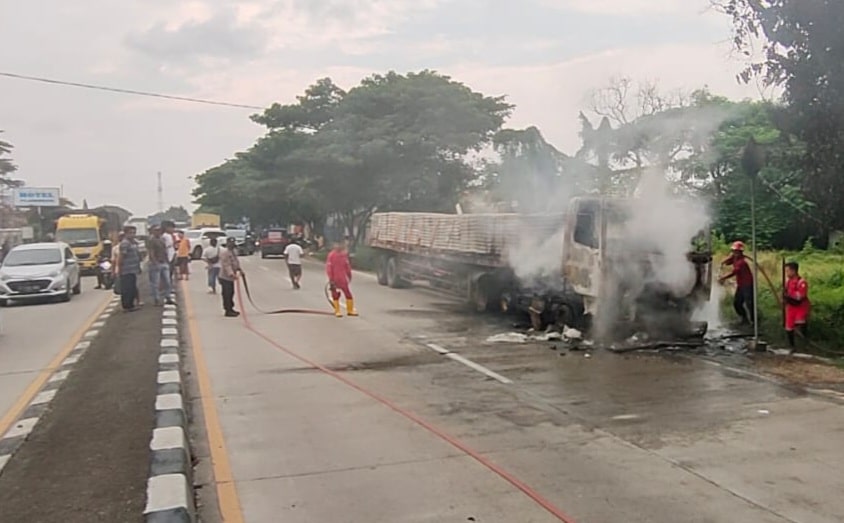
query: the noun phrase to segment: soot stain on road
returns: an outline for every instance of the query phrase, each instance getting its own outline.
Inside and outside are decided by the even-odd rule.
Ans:
[[[160,323],[160,310],[148,305],[140,311],[132,313],[115,312],[64,384],[37,426],[0,475],[0,521],[7,523],[60,523],[125,522],[142,521],[149,463],[149,440],[153,425]]]

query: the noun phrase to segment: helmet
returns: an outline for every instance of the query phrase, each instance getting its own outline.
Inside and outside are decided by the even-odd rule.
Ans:
[[[736,241],[732,243],[731,250],[736,251],[744,251],[745,249],[745,244],[741,241]]]

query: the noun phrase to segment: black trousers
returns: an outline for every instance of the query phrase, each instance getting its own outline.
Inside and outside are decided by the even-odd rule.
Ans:
[[[123,309],[127,310],[132,309],[135,305],[135,301],[137,297],[137,274],[120,274],[121,283],[120,281],[121,286],[120,290],[121,294],[121,301]]]
[[[737,287],[734,299],[734,309],[741,319],[746,322],[753,322],[754,298],[754,286]]]
[[[222,279],[218,279],[221,286],[221,291],[224,311],[229,313],[234,311],[234,299],[235,285],[234,281]]]

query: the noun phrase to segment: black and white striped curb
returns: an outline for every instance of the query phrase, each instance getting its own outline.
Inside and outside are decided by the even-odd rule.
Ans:
[[[174,305],[166,305],[163,312],[155,413],[155,425],[150,443],[151,460],[147,491],[147,501],[144,514],[146,523],[195,522],[195,511],[191,476],[192,468],[191,455],[187,437],[188,421],[185,405],[179,350],[178,308]]]
[[[103,311],[61,363],[54,371],[48,380],[23,412],[0,439],[0,475],[12,456],[26,440],[37,424],[62,385],[73,370],[75,366],[82,358],[109,318],[115,311],[119,298],[114,296]]]

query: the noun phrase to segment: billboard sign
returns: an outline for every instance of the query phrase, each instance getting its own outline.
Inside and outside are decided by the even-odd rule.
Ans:
[[[60,204],[60,188],[54,188],[20,187],[14,190],[14,205],[17,207],[58,207]]]

